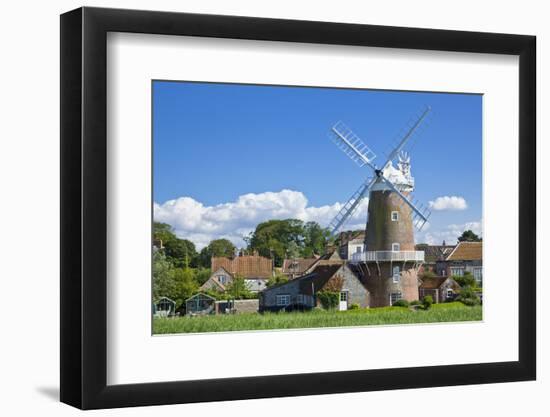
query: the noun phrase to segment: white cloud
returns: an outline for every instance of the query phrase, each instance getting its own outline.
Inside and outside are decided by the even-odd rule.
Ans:
[[[451,224],[440,230],[427,232],[424,229],[421,235],[417,237],[417,243],[427,243],[431,245],[440,245],[444,241],[450,245],[456,244],[459,236],[466,230],[471,230],[478,235],[482,237],[482,221],[475,221],[471,222],[467,222],[463,224]]]
[[[463,197],[457,196],[443,196],[437,197],[434,201],[430,201],[429,205],[432,210],[464,210],[468,208],[466,201]]]
[[[325,228],[342,207],[343,203],[337,202],[331,205],[315,207],[308,205],[308,200],[302,192],[284,189],[278,192],[267,192],[256,194],[251,193],[239,196],[235,201],[211,206],[206,206],[190,197],[181,197],[174,200],[169,200],[162,204],[154,203],[154,217],[156,221],[168,223],[173,227],[177,236],[193,241],[199,250],[208,244],[211,240],[219,238],[226,238],[233,242],[236,246],[241,247],[245,245],[243,238],[253,231],[258,223],[272,219],[284,219],[293,218],[305,221],[315,221]],[[364,199],[346,224],[345,229],[364,228],[367,214],[368,199]]]

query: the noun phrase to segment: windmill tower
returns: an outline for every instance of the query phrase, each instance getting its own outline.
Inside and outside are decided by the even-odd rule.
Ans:
[[[371,169],[373,175],[366,180],[345,204],[329,225],[334,236],[345,222],[351,216],[365,196],[369,196],[365,241],[365,251],[352,255],[352,261],[359,264],[364,272],[366,284],[370,294],[370,306],[375,307],[391,305],[400,298],[410,301],[418,299],[418,270],[424,260],[424,251],[415,251],[414,228],[421,230],[430,215],[429,209],[421,207],[413,200],[412,193],[415,185],[410,168],[410,156],[402,150],[413,135],[417,134],[420,126],[431,110],[427,106],[408,128],[395,148],[390,153],[385,163],[379,167],[373,161],[376,156],[360,138],[341,122],[336,123],[330,130],[330,134],[337,145],[353,161],[361,167],[366,166]],[[397,158],[397,169],[392,165]]]

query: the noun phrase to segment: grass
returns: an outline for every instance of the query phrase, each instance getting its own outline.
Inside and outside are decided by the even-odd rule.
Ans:
[[[403,324],[472,321],[480,321],[482,317],[482,306],[469,307],[457,302],[452,303],[434,304],[431,309],[426,311],[422,310],[413,311],[405,307],[389,307],[341,311],[329,311],[317,310],[308,312],[272,313],[255,313],[232,315],[215,315],[191,317],[155,318],[153,322],[153,334],[193,333],[283,329],[334,327]]]

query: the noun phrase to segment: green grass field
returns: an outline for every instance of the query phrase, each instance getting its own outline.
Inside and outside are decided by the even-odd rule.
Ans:
[[[309,312],[275,313],[256,313],[233,315],[216,315],[189,317],[155,318],[153,322],[153,334],[193,333],[259,330],[334,327],[404,324],[444,322],[477,321],[482,320],[482,310],[481,306],[468,307],[458,302],[453,303],[434,304],[431,309],[426,311],[422,310],[412,311],[405,307],[390,307],[354,310],[342,311],[329,311],[317,310]]]

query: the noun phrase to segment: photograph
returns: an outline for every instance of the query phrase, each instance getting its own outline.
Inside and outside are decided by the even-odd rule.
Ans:
[[[153,192],[152,201],[152,294],[153,334],[195,333],[381,325],[401,325],[443,322],[481,321],[483,293],[482,160],[482,94],[402,91],[152,80],[152,106]]]

